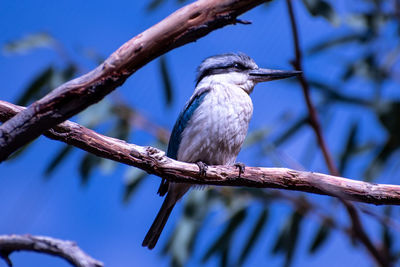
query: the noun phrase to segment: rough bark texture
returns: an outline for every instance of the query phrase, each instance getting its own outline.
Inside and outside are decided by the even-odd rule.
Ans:
[[[266,1],[264,0],[201,0],[181,8],[157,24],[125,43],[98,67],[92,71],[60,86],[47,95],[30,106],[12,119],[0,126],[0,162],[4,161],[9,155],[22,146],[36,138],[46,130],[62,122],[100,100],[120,85],[137,70],[155,58],[172,49],[194,41],[214,30],[230,24],[241,22],[236,19],[239,15]]]
[[[318,173],[299,171],[283,168],[246,167],[245,172],[238,177],[238,170],[233,166],[209,166],[205,176],[199,174],[198,166],[194,164],[176,161],[165,156],[164,152],[152,147],[143,147],[120,140],[102,135],[73,122],[67,121],[44,133],[48,137],[77,147],[101,157],[109,159],[140,168],[146,172],[178,182],[201,184],[232,186],[240,186],[294,190],[338,197],[349,200],[380,205],[387,204],[400,205],[400,185],[376,184]],[[14,105],[0,100],[0,121],[6,121],[25,108]]]
[[[76,267],[102,267],[104,264],[92,258],[80,249],[74,242],[61,240],[53,238],[41,236],[21,235],[2,235],[0,238],[0,256],[7,262],[8,266],[12,266],[12,262],[9,258],[10,254],[17,251],[35,251],[60,257],[66,260]]]

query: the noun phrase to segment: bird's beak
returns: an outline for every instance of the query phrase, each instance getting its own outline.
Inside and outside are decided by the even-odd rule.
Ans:
[[[287,78],[300,75],[303,73],[300,71],[292,71],[276,70],[259,68],[258,69],[250,70],[249,73],[249,77],[254,81],[259,82],[270,81],[274,80]]]

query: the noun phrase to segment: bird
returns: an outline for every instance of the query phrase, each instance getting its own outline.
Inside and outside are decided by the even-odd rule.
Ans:
[[[236,163],[236,159],[247,134],[248,127],[253,111],[253,105],[250,96],[256,84],[263,82],[292,77],[302,73],[298,71],[285,71],[260,68],[251,57],[243,53],[227,53],[209,57],[202,61],[197,70],[196,85],[193,94],[180,113],[171,133],[167,151],[167,156],[176,160],[198,164],[200,174],[206,174],[208,165],[234,165],[239,168],[239,175],[245,171],[245,165],[241,163]],[[163,178],[157,193],[161,196],[166,196],[161,208],[143,241],[142,246],[153,250],[169,217],[177,201],[191,188],[191,184],[169,182]]]

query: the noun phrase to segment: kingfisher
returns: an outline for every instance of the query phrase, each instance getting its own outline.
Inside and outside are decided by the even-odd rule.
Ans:
[[[198,164],[200,174],[206,174],[207,165],[234,165],[239,168],[239,175],[245,171],[245,165],[241,163],[236,163],[236,159],[246,136],[249,124],[253,111],[253,106],[250,95],[257,83],[292,77],[302,73],[298,71],[288,71],[259,68],[253,59],[242,53],[227,53],[206,58],[197,69],[196,86],[193,94],[182,110],[174,126],[168,145],[167,156],[176,160]],[[163,178],[158,191],[159,196],[166,196],[160,210],[144,239],[142,246],[153,250],[167,221],[176,203],[190,188],[191,184],[169,182]]]

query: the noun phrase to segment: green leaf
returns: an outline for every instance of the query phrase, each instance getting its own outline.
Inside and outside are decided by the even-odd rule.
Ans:
[[[385,128],[388,135],[387,139],[384,144],[381,145],[375,157],[369,165],[365,172],[366,181],[370,181],[376,178],[382,170],[383,167],[392,154],[400,148],[400,102],[385,102],[378,106],[376,112],[378,114],[380,122]]]
[[[150,11],[152,11],[159,7],[164,1],[165,0],[152,0],[147,6],[147,10]]]
[[[161,56],[159,59],[159,63],[160,71],[163,83],[165,98],[167,106],[169,106],[172,104],[173,98],[173,87],[171,81],[169,70],[167,63],[166,56]]]
[[[287,243],[286,257],[285,266],[290,266],[294,253],[296,249],[298,237],[299,237],[300,229],[303,218],[303,214],[297,211],[295,211],[292,215],[290,223],[289,231],[287,237],[288,239],[286,245]]]
[[[212,190],[209,189],[205,190],[195,190],[191,191],[184,205],[183,213],[174,230],[163,249],[162,253],[165,254],[169,253],[175,262],[178,264],[184,265],[187,260],[191,258],[194,250],[198,235],[200,233],[203,222],[208,213],[211,204],[213,200],[213,198],[209,196]]]
[[[125,176],[125,186],[123,196],[123,202],[126,203],[128,202],[139,186],[144,180],[144,179],[148,174],[145,172],[137,168],[131,168],[131,166]]]
[[[52,66],[50,66],[45,69],[36,77],[34,79],[30,84],[24,91],[24,92],[19,98],[16,102],[18,106],[19,105],[26,106],[35,100],[39,98],[40,93],[45,86],[49,86],[53,77],[54,73],[54,70]]]
[[[369,40],[370,39],[370,35],[366,32],[360,33],[356,32],[358,33],[352,33],[337,37],[333,38],[328,38],[317,44],[308,49],[307,54],[312,55],[320,52],[324,52],[324,50],[338,46],[354,42],[359,42],[363,43]]]
[[[227,244],[222,250],[220,254],[220,266],[222,267],[226,267],[230,266],[229,263],[229,254],[230,246],[230,242],[227,243]]]
[[[259,144],[262,140],[266,138],[270,132],[270,130],[266,128],[262,128],[250,132],[246,137],[243,147],[247,147],[255,144]]]
[[[32,141],[27,144],[21,147],[13,153],[10,156],[7,160],[9,161],[14,160],[20,156],[27,151],[30,146],[33,142],[34,141]]]
[[[309,253],[312,254],[316,252],[317,250],[321,248],[321,247],[326,241],[328,237],[331,232],[331,227],[326,223],[322,223],[317,231],[309,248]]]
[[[73,146],[68,145],[64,145],[56,154],[49,163],[48,163],[44,173],[46,177],[52,174],[53,172],[62,162],[72,151]]]
[[[246,208],[242,208],[236,212],[232,217],[229,222],[227,226],[220,236],[216,240],[208,249],[207,251],[202,258],[203,263],[207,261],[211,256],[217,252],[223,252],[225,248],[226,249],[234,234],[237,229],[241,224],[244,220],[247,214],[247,210]]]
[[[253,227],[253,229],[249,237],[248,238],[246,243],[239,257],[238,264],[236,265],[241,265],[244,263],[252,249],[256,243],[260,236],[260,234],[266,224],[266,223],[268,216],[268,210],[264,209],[260,214]]]
[[[373,104],[368,101],[360,98],[349,96],[344,95],[339,92],[338,88],[340,88],[340,86],[335,86],[329,85],[323,82],[311,79],[307,79],[310,86],[314,89],[316,89],[325,95],[329,102],[337,101],[345,103],[359,105],[366,106],[370,106]]]
[[[359,59],[347,65],[345,71],[343,72],[342,79],[343,81],[347,81],[355,76],[359,76],[374,82],[378,84],[381,83],[390,76],[390,75],[386,69],[380,67],[380,63],[379,63],[376,55],[372,53],[369,53],[364,55]]]
[[[298,211],[294,211],[286,223],[281,230],[272,249],[272,254],[276,254],[280,252],[285,254],[285,262],[284,266],[290,266],[297,244],[297,241],[299,236],[301,224],[304,217],[304,215]]]
[[[16,102],[20,105],[26,106],[36,100],[42,97],[59,85],[71,79],[76,73],[77,69],[74,64],[69,64],[64,68],[60,70],[56,69],[52,66],[47,67],[40,73],[36,76]]]
[[[286,223],[280,231],[277,237],[274,245],[271,252],[273,253],[271,254],[278,254],[278,253],[286,250],[286,246],[288,228],[288,224]]]
[[[312,16],[321,16],[323,17],[333,24],[337,24],[339,23],[339,19],[331,5],[327,2],[323,0],[303,0],[303,2],[309,12]]]
[[[116,116],[116,122],[113,128],[112,129],[108,134],[108,135],[118,139],[127,140],[131,132],[131,120],[133,112],[133,111],[130,107],[122,105],[112,105],[111,111],[114,116]]]
[[[82,185],[86,185],[89,179],[91,173],[96,166],[100,163],[101,159],[101,158],[98,157],[93,155],[93,154],[86,153],[84,157],[82,159],[79,166],[79,172],[81,177],[81,181]]]
[[[390,229],[387,224],[383,223],[381,225],[382,227],[381,238],[383,246],[384,252],[390,255],[393,255],[393,251],[394,237]],[[390,218],[392,214],[392,209],[390,206],[386,206],[384,212],[386,217]]]
[[[3,48],[3,52],[6,54],[19,53],[25,53],[33,49],[45,47],[50,47],[54,45],[55,41],[53,37],[46,33],[41,32],[43,33],[37,33],[28,35],[18,40],[11,41],[5,44]]]
[[[122,140],[127,140],[129,136],[131,131],[130,122],[125,118],[118,118],[116,124],[112,130],[110,131],[109,136]]]
[[[278,147],[279,146],[281,145],[297,132],[306,124],[308,123],[308,115],[305,116],[300,118],[296,121],[284,132],[273,141],[274,145]]]
[[[354,121],[350,127],[348,136],[347,141],[345,145],[345,147],[340,159],[339,167],[340,173],[344,173],[345,168],[346,169],[348,162],[350,158],[356,150],[356,135],[358,131],[358,123]]]
[[[77,66],[74,64],[70,64],[61,71],[61,75],[63,79],[60,84],[68,81],[72,79],[76,74],[78,70]],[[58,86],[57,84],[56,86]]]
[[[94,62],[97,65],[99,65],[104,62],[106,58],[95,50],[93,49],[86,49],[82,52],[85,57],[86,57],[90,60]]]

